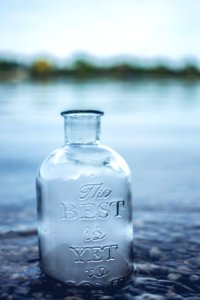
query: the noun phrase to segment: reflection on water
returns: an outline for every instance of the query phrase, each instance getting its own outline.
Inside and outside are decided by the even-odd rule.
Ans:
[[[199,96],[200,90],[200,85],[198,81],[176,81],[172,80],[148,81],[108,81],[101,80],[97,81],[65,81],[53,82],[19,83],[0,83],[1,113],[27,113],[52,112],[56,109],[59,111],[67,107],[93,107],[102,109],[109,113],[122,113],[142,111],[147,110],[174,109],[192,109],[200,104]]]
[[[29,299],[41,298],[52,299],[74,296],[78,299],[198,299],[200,295],[200,242],[199,238],[200,224],[199,214],[200,210],[200,185],[199,181],[200,165],[200,82],[171,81],[105,82],[76,82],[0,84],[0,121],[1,147],[0,168],[1,172],[0,195],[1,202],[0,219],[0,234],[2,243],[0,264],[3,265],[0,282],[5,284],[1,294],[15,293],[22,300],[29,291]],[[36,226],[35,201],[35,173],[40,163],[49,152],[63,143],[63,120],[59,115],[60,111],[73,108],[83,108],[100,109],[106,112],[102,124],[102,140],[121,153],[129,163],[133,176],[134,212],[134,226],[135,238],[134,245],[136,274],[129,285],[119,290],[86,294],[65,288],[44,278],[39,271],[36,235],[34,230]]]

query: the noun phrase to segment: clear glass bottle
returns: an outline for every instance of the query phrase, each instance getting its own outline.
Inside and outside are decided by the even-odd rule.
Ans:
[[[100,118],[104,113],[94,110],[73,110],[61,112],[65,122],[65,143],[63,147],[59,148],[45,159],[40,168],[37,177],[38,230],[39,240],[40,264],[46,274],[60,281],[77,286],[90,286],[103,287],[116,285],[127,279],[132,272],[133,265],[132,248],[132,216],[130,172],[126,163],[118,153],[108,147],[101,144],[99,140],[100,128]]]

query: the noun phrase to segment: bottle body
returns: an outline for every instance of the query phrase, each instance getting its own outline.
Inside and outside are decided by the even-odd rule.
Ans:
[[[104,287],[117,284],[126,278],[131,274],[133,265],[132,248],[132,213],[131,198],[130,175],[128,167],[124,161],[116,152],[105,146],[98,144],[69,144],[57,150],[46,159],[41,166],[37,178],[38,226],[40,261],[41,266],[46,274],[60,281],[77,286],[87,286]]]

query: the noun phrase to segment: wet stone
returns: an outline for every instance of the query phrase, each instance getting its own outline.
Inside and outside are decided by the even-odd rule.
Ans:
[[[43,297],[42,293],[33,293],[32,296],[36,299],[43,299]]]
[[[177,272],[181,273],[182,274],[191,274],[192,270],[192,269],[188,267],[190,266],[183,265],[179,265],[181,266],[177,266]]]
[[[182,275],[180,274],[174,273],[170,273],[167,278],[172,281],[176,281],[182,277]]]
[[[13,280],[21,280],[22,278],[21,274],[15,273],[13,274],[11,274],[10,279]]]
[[[113,299],[112,296],[108,296],[104,295],[106,296],[102,296],[101,295],[100,300],[112,300]]]
[[[34,286],[41,285],[42,283],[43,282],[39,279],[34,279],[32,282],[33,287]]]
[[[37,234],[30,234],[17,235],[12,232],[10,237],[8,232],[5,237],[1,236],[0,261],[0,299],[13,299],[20,300],[27,299],[31,300],[38,299],[52,300],[56,299],[107,300],[111,299],[118,300],[128,300],[153,299],[158,300],[162,299],[171,300],[176,299],[180,300],[185,299],[193,299],[197,300],[200,294],[200,274],[199,265],[194,262],[199,259],[200,243],[191,245],[190,241],[183,236],[176,245],[173,239],[170,240],[171,232],[168,232],[168,239],[163,238],[162,241],[159,231],[161,225],[167,230],[168,223],[162,219],[161,224],[155,224],[153,218],[148,224],[142,221],[143,227],[138,227],[138,231],[134,241],[134,261],[136,269],[132,278],[126,286],[121,288],[116,287],[108,290],[97,290],[85,291],[65,286],[49,278],[42,273],[39,267],[38,261]],[[179,235],[184,234],[184,227],[185,217],[184,221]],[[190,256],[187,260],[188,252],[190,248]],[[149,232],[154,230],[154,236]],[[142,218],[145,219],[145,217],[142,212]],[[158,237],[156,239],[156,229]],[[192,234],[192,225],[190,229]]]
[[[150,257],[155,258],[157,258],[161,257],[162,254],[159,248],[156,247],[152,247],[149,252]]]
[[[200,280],[200,276],[195,275],[191,275],[189,278],[190,281],[199,281]]]
[[[164,299],[173,300],[181,300],[186,299],[181,296],[182,295],[177,295],[177,294],[173,292],[170,292],[166,294],[166,298]]]
[[[150,294],[144,294],[140,296],[137,296],[133,299],[138,300],[163,300],[166,298],[162,296],[158,296]]]

